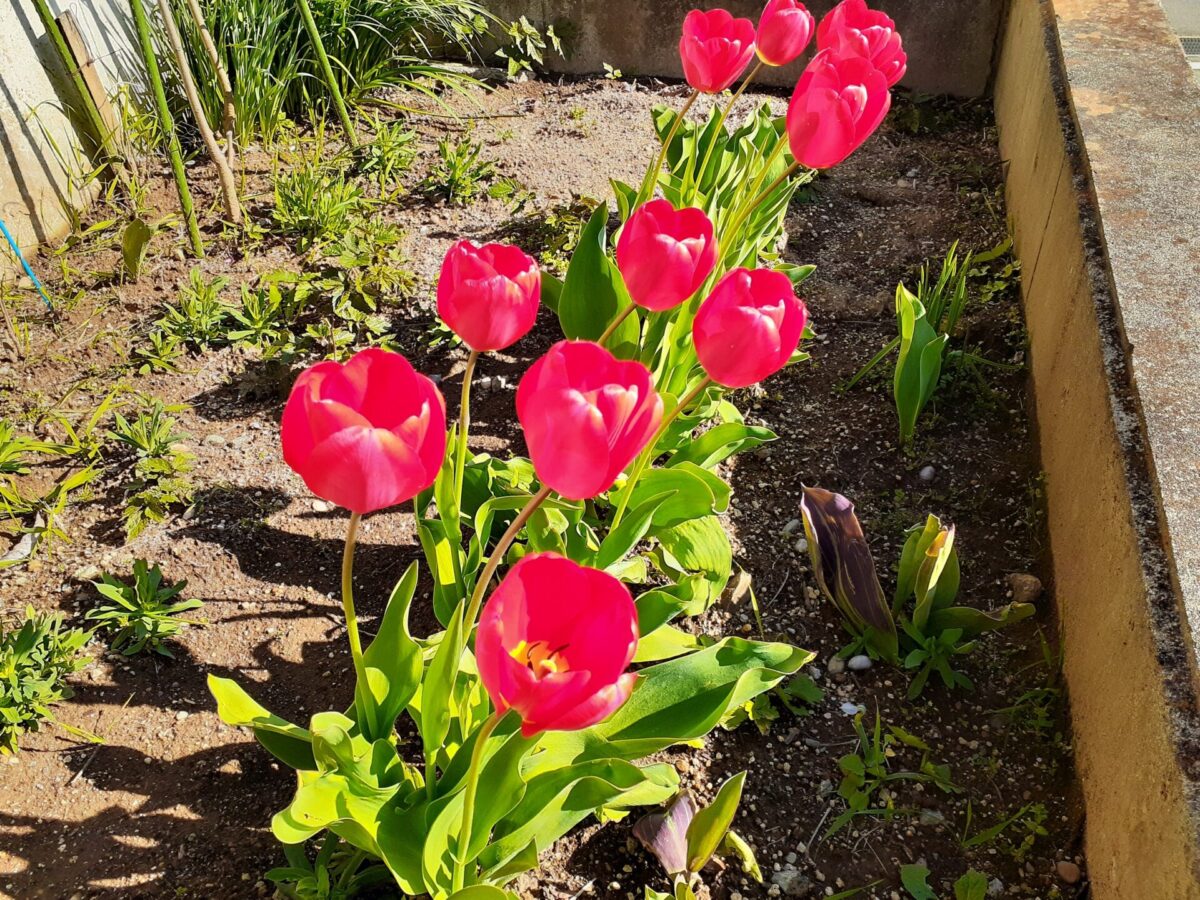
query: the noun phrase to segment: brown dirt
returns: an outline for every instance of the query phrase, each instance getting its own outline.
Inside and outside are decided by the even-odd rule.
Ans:
[[[995,713],[1044,680],[1037,632],[1055,633],[1050,597],[1032,622],[988,639],[962,666],[978,689],[952,695],[933,683],[917,704],[904,701],[907,675],[878,664],[866,672],[828,675],[828,660],[846,640],[832,609],[817,597],[795,526],[801,482],[838,490],[856,500],[886,587],[905,529],[932,511],[957,524],[968,602],[989,608],[1005,601],[1007,573],[1037,571],[1041,545],[1037,458],[1028,426],[1024,372],[985,372],[990,395],[964,376],[941,389],[912,456],[899,452],[887,380],[876,378],[843,395],[838,386],[894,334],[890,300],[896,283],[959,238],[966,248],[987,250],[1004,237],[1001,173],[988,111],[979,105],[902,104],[892,120],[857,156],[817,183],[810,202],[792,207],[787,259],[819,266],[805,289],[818,334],[811,360],[736,398],[750,418],[774,428],[781,440],[730,469],[736,497],[728,521],[740,567],[753,574],[766,632],[814,650],[826,700],[806,719],[784,714],[765,738],[751,725],[712,735],[701,750],[671,754],[693,788],[705,796],[730,773],[750,769],[748,793],[737,827],[754,845],[768,881],[761,888],[730,870],[709,878],[715,896],[776,896],[772,875],[816,896],[877,882],[861,896],[899,898],[898,865],[923,859],[941,896],[970,865],[1003,882],[1002,897],[1084,896],[1087,888],[1058,881],[1054,862],[1077,858],[1080,826],[1064,709],[1046,737]],[[135,556],[157,561],[205,604],[209,627],[187,629],[175,646],[177,659],[113,657],[99,644],[60,717],[104,735],[105,745],[80,745],[53,727],[24,739],[22,754],[0,761],[0,892],[13,897],[253,897],[269,893],[261,874],[283,859],[266,825],[290,793],[293,779],[244,734],[220,724],[204,682],[208,673],[236,677],[271,709],[293,719],[347,703],[350,669],[335,591],[344,522],[341,512],[323,512],[280,459],[276,434],[283,390],[254,358],[229,348],[192,357],[179,374],[135,376],[122,367],[131,333],[137,341],[189,271],[176,232],[156,238],[150,273],[133,285],[113,284],[114,249],[66,253],[82,291],[51,321],[43,321],[32,299],[23,310],[33,327],[33,356],[0,367],[0,415],[27,423],[51,409],[84,413],[119,381],[140,392],[191,406],[179,416],[198,460],[196,506],[124,546],[119,521],[121,471],[107,473],[93,500],[67,512],[71,543],[21,569],[0,571],[1,612],[33,606],[82,614],[93,592],[72,577],[85,564],[124,574]],[[605,198],[608,178],[637,179],[653,145],[647,114],[652,102],[679,103],[679,88],[592,80],[565,84],[525,83],[484,95],[473,132],[503,172],[524,182],[543,209],[574,194]],[[853,749],[851,719],[838,708],[849,701],[925,739],[963,792],[955,795],[900,784],[894,802],[921,815],[864,819],[827,841],[821,824],[839,812],[837,758]],[[408,230],[407,251],[419,282],[415,298],[389,310],[404,349],[454,397],[463,355],[427,347],[431,282],[446,246],[458,236],[489,237],[511,218],[502,202],[487,199],[458,210],[409,196],[387,213]],[[623,823],[582,828],[550,852],[541,871],[518,882],[525,897],[641,896],[642,885],[666,886]],[[373,515],[364,527],[356,580],[366,631],[395,578],[417,556],[410,510]],[[995,361],[1021,362],[1023,339],[1018,299],[1009,288],[969,316],[970,339]],[[964,851],[959,844],[970,807],[974,834],[1031,802],[1045,804],[1047,832],[1019,862],[999,842]],[[291,248],[272,239],[242,251],[216,236],[203,270],[240,282],[268,269],[301,265]],[[511,387],[483,397],[474,431],[480,448],[500,450],[514,440]],[[515,379],[558,330],[548,316],[529,339],[484,363],[482,373]],[[754,617],[744,604],[713,610],[696,625],[710,632],[753,631]],[[257,216],[269,208],[269,161],[261,152],[245,162]],[[192,170],[202,210],[215,222],[213,182],[202,166]],[[920,116],[933,126],[917,135],[895,128],[896,115]],[[172,210],[169,180],[155,174],[153,203]],[[416,123],[429,147],[448,125],[431,117]],[[67,293],[49,255],[37,263],[61,299]],[[893,767],[915,768],[920,755],[902,749]]]

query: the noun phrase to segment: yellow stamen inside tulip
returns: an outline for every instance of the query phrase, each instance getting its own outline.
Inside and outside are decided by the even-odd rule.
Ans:
[[[547,643],[541,641],[530,644],[522,640],[510,651],[510,655],[516,660],[531,669],[535,676],[539,678],[549,675],[566,671],[569,667],[566,660],[561,654],[565,646],[552,650]]]

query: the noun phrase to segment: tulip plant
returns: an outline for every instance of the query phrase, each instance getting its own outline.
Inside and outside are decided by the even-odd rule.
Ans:
[[[511,896],[504,886],[571,828],[592,814],[618,819],[634,807],[660,805],[680,793],[676,769],[648,758],[669,746],[700,740],[726,717],[801,668],[813,655],[787,644],[694,636],[671,622],[703,611],[721,595],[732,572],[732,552],[719,518],[732,496],[717,467],[732,455],[774,439],[770,430],[747,425],[726,392],[762,381],[798,358],[809,315],[794,289],[812,269],[779,265],[774,255],[790,193],[816,171],[839,163],[864,141],[885,116],[905,59],[889,19],[847,0],[816,29],[818,52],[801,77],[784,121],[759,112],[731,134],[724,127],[732,102],[705,126],[684,121],[696,95],[730,88],[757,53],[761,66],[789,63],[803,52],[814,31],[812,17],[795,0],[770,0],[758,28],[721,10],[689,13],[679,49],[693,94],[680,114],[658,117],[663,144],[640,189],[615,184],[623,224],[610,255],[606,207],[596,209],[560,282],[516,247],[460,241],[447,254],[437,289],[438,314],[468,349],[458,419],[449,431],[439,388],[398,354],[377,348],[312,366],[297,379],[282,417],[283,456],[312,492],[350,511],[342,574],[342,601],[355,680],[349,705],[295,725],[266,710],[230,679],[209,678],[223,721],[250,728],[264,748],[297,772],[297,794],[272,820],[272,832],[287,846],[329,833],[352,848],[339,877],[350,883],[380,866],[404,895],[482,899]],[[410,633],[409,614],[420,581],[416,562],[401,577],[367,646],[362,641],[351,588],[356,537],[361,517],[411,500],[432,583],[432,609],[445,629],[423,639]],[[556,311],[565,335],[520,378],[515,405],[529,457],[501,458],[470,452],[470,386],[476,367],[529,332],[542,302]],[[699,871],[701,853],[685,869]]]

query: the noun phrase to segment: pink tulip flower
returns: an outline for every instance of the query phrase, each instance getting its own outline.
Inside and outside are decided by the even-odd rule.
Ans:
[[[757,33],[757,56],[767,65],[779,67],[787,65],[799,57],[807,47],[813,35],[816,23],[813,16],[799,0],[768,0],[759,22]]]
[[[725,9],[714,9],[709,11],[693,10],[686,15],[679,49],[684,73],[688,82],[694,89],[703,93],[716,94],[725,90],[740,77],[754,54],[755,44],[755,29],[752,21],[744,18],[735,18]]]
[[[907,57],[903,49],[901,36],[895,29],[895,22],[883,12],[869,9],[865,0],[843,0],[823,18],[817,29],[817,45],[819,50],[831,49],[841,56],[853,54],[869,59],[883,74],[889,86],[893,86],[901,80],[906,71]]]
[[[740,268],[732,271],[721,280],[701,306],[693,322],[693,338],[698,357],[707,374],[716,382],[730,388],[744,387],[759,382],[782,368],[797,348],[807,321],[807,310],[803,302],[796,298],[790,279],[781,272],[764,269],[751,270]]]
[[[480,246],[468,240],[462,240],[452,246],[444,258],[437,290],[438,315],[474,351],[485,352],[506,348],[528,333],[535,323],[540,299],[541,278],[538,263],[515,246],[495,243]]]
[[[314,494],[361,515],[407,501],[432,484],[445,455],[446,431],[444,399],[432,381],[416,372],[402,355],[375,347],[359,352],[344,364],[333,361],[320,362],[302,373],[293,386],[282,417],[283,457]]]
[[[541,482],[568,499],[590,499],[609,489],[619,475],[650,441],[662,420],[663,401],[654,388],[650,371],[639,362],[619,360],[599,344],[585,341],[563,341],[556,344],[525,373],[516,392],[517,411],[532,462]]]
[[[528,738],[545,731],[583,730],[604,720],[626,702],[638,677],[626,671],[635,653],[638,640],[637,612],[629,591],[621,581],[606,572],[582,566],[553,552],[528,555],[513,566],[487,601],[478,626],[475,651],[480,677],[498,713],[514,708],[522,719],[521,731]]]
[[[818,53],[808,65],[798,82],[787,112],[786,124],[791,152],[797,162],[814,169],[826,169],[840,163],[858,148],[881,124],[890,107],[891,97],[885,77],[864,57],[838,55],[834,50],[825,50]]]
[[[664,311],[682,304],[699,289],[714,267],[716,259],[716,246],[713,223],[702,210],[692,207],[676,210],[668,199],[656,199],[643,205],[633,212],[623,229],[616,250],[617,264],[632,299],[638,306],[655,311]]]

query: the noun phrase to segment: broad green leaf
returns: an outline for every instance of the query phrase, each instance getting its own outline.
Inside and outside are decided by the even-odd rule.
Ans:
[[[918,864],[902,865],[900,869],[901,883],[908,892],[913,900],[937,900],[937,896],[927,882],[930,871],[926,866]]]
[[[688,871],[698,874],[709,862],[726,836],[738,809],[746,776],[744,771],[728,779],[722,786],[711,804],[698,810],[687,829]]]
[[[579,242],[570,262],[559,300],[558,314],[564,334],[571,339],[596,340],[631,302],[618,270],[607,255],[607,231],[608,207],[602,203],[595,211],[580,235]],[[629,316],[609,339],[606,345],[619,358],[631,358],[636,354],[640,329],[637,312]]]
[[[122,256],[125,271],[131,279],[136,281],[140,275],[149,247],[150,242],[154,235],[154,231],[142,218],[133,218],[123,231],[121,244]]]
[[[701,644],[695,636],[669,625],[664,624],[639,639],[633,662],[640,664],[674,658],[699,648]]]
[[[675,491],[663,491],[644,498],[634,507],[632,499],[629,514],[603,540],[595,559],[594,567],[605,570],[624,559],[636,546],[650,528],[653,520],[662,506],[673,498]]]
[[[686,445],[667,461],[666,466],[670,468],[686,463],[692,463],[704,469],[712,469],[733,454],[750,450],[776,439],[776,435],[770,429],[730,422],[718,425]]]
[[[634,507],[649,498],[671,491],[673,495],[656,510],[652,522],[656,528],[670,527],[688,520],[723,512],[728,508],[732,489],[719,476],[693,463],[684,461],[669,468],[656,468],[645,472],[635,487],[629,504]]]
[[[255,701],[235,681],[209,674],[207,681],[209,689],[216,700],[218,715],[225,724],[252,728],[256,738],[273,755],[290,767],[299,770],[316,770],[312,749],[312,736],[310,732],[271,713]]]
[[[510,892],[491,885],[480,884],[468,887],[452,894],[450,900],[517,900],[517,896]]]
[[[697,582],[703,580],[703,576],[690,576],[682,583],[645,592],[635,599],[638,615],[639,635],[645,637],[680,614],[695,597],[690,588]]]
[[[726,835],[721,851],[722,855],[736,857],[741,864],[744,872],[749,875],[756,881],[761,884],[763,879],[761,870],[752,847],[739,835],[731,829]]]
[[[697,615],[709,607],[720,597],[732,573],[732,548],[723,526],[715,515],[688,520],[670,528],[652,529],[651,533],[660,543],[661,549],[669,558],[660,558],[666,570],[677,569],[684,574],[699,573],[704,575],[706,588],[685,611],[688,615]]]
[[[429,758],[437,754],[449,732],[451,718],[454,714],[453,705],[453,689],[459,669],[463,643],[462,635],[464,607],[461,603],[453,612],[449,625],[434,656],[422,685],[420,727],[425,756]]]
[[[960,629],[964,637],[971,638],[989,631],[997,630],[1030,617],[1036,612],[1033,604],[1016,602],[992,611],[985,611],[967,607],[952,607],[934,610],[930,618],[930,632],[939,633],[954,629]]]
[[[413,562],[392,592],[375,638],[364,652],[363,661],[370,684],[370,691],[359,691],[360,706],[368,710],[368,722],[359,724],[368,740],[391,737],[396,719],[414,696],[419,685],[423,668],[422,650],[409,631],[408,617],[418,578],[418,564]]]
[[[541,302],[553,312],[558,313],[563,285],[563,281],[542,269],[541,274]]]
[[[985,874],[972,869],[967,872],[954,883],[955,900],[986,900],[989,881]]]

